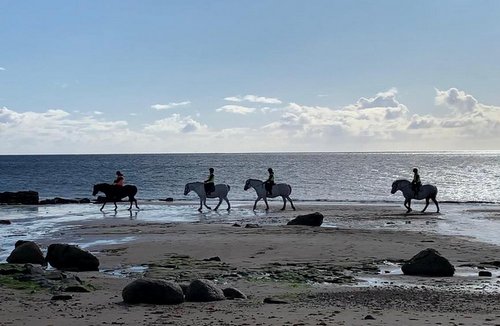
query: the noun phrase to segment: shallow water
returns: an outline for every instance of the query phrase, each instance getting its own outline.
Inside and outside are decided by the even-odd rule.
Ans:
[[[31,240],[56,238],[65,232],[67,228],[77,226],[79,222],[94,220],[144,222],[153,222],[168,223],[175,222],[226,223],[252,223],[282,225],[287,223],[278,212],[281,202],[275,200],[270,202],[272,212],[268,213],[260,207],[254,212],[248,202],[233,202],[233,208],[229,212],[224,209],[217,211],[205,211],[201,213],[197,212],[198,203],[192,202],[177,204],[168,204],[157,202],[152,202],[141,205],[141,210],[126,211],[127,203],[120,204],[117,211],[106,208],[104,213],[99,211],[99,206],[92,204],[79,204],[32,206],[0,206],[0,219],[9,219],[13,223],[9,225],[0,225],[0,261],[4,261],[13,248],[16,240]],[[492,204],[472,204],[443,204],[441,208],[442,214],[433,213],[423,214],[418,213],[407,215],[403,214],[404,210],[401,206],[402,214],[395,217],[374,219],[366,218],[348,219],[325,216],[323,227],[331,227],[361,229],[380,229],[424,232],[466,237],[476,241],[500,245],[498,234],[500,227],[500,206]],[[71,242],[87,249],[97,245],[129,242],[134,240],[133,236],[117,238],[76,238]],[[363,210],[383,205],[374,205],[359,204]],[[317,206],[319,212],[323,203],[303,203]],[[300,214],[300,210],[294,215]]]

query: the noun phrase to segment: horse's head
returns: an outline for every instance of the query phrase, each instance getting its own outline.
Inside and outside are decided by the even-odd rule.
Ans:
[[[98,185],[94,185],[93,187],[93,191],[92,195],[95,196],[96,196],[99,191],[99,189]]]
[[[392,185],[391,194],[395,194],[397,190],[398,192],[399,188],[399,181],[397,180],[393,182]]]
[[[191,190],[189,183],[185,185],[184,195],[187,195]]]
[[[250,179],[247,179],[245,183],[244,189],[245,191],[249,189],[251,187],[250,183]]]

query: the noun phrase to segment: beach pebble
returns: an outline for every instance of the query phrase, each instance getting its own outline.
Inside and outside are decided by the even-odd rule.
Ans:
[[[127,285],[122,291],[122,295],[124,302],[133,304],[138,303],[163,304],[178,304],[184,302],[184,295],[180,286],[176,283],[162,280],[150,279],[138,279]]]
[[[221,258],[217,256],[215,256],[213,257],[208,258],[202,260],[206,261],[221,261]]]
[[[268,297],[263,300],[264,303],[273,304],[288,304],[288,302],[284,300]]]
[[[43,254],[39,246],[35,243],[31,241],[26,241],[20,240],[15,243],[15,249],[11,253],[7,259],[7,263],[17,263],[21,264],[28,263],[35,264],[46,265],[45,259]]]
[[[223,289],[224,296],[229,299],[246,299],[247,297],[247,296],[237,289],[232,287],[228,287],[228,288]]]
[[[261,227],[257,224],[253,223],[249,223],[245,225],[245,228],[259,228]]]
[[[435,249],[429,248],[420,252],[405,263],[403,265],[401,268],[402,272],[406,275],[438,276],[453,276],[455,269],[453,265]]]
[[[483,277],[491,277],[492,275],[492,273],[488,271],[479,271],[478,276]]]
[[[191,282],[187,290],[186,297],[186,301],[200,302],[204,302],[224,300],[225,298],[223,291],[216,286],[213,282],[205,279],[199,279]]]
[[[81,249],[77,246],[65,244],[51,244],[48,248],[46,259],[49,264],[55,268],[62,270],[83,271],[98,271],[99,261],[94,255],[87,251]]]
[[[324,217],[321,213],[317,212],[309,214],[296,216],[298,217],[288,222],[287,225],[296,225],[315,226],[320,226],[323,222]]]
[[[52,296],[51,300],[68,300],[72,299],[72,295],[63,294],[60,294]]]
[[[362,319],[367,320],[375,320],[375,318],[371,315],[367,315]]]

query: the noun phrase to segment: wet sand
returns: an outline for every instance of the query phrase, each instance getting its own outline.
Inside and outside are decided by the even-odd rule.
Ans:
[[[69,301],[51,301],[52,293],[44,289],[33,293],[4,287],[0,293],[0,325],[161,325],[165,324],[184,325],[421,325],[429,324],[458,325],[500,325],[500,272],[492,263],[500,261],[499,246],[480,242],[461,236],[447,236],[425,231],[444,216],[430,213],[405,215],[399,205],[300,205],[298,211],[277,211],[275,202],[268,215],[260,211],[255,215],[237,213],[249,207],[236,208],[230,216],[210,214],[194,223],[163,223],[121,218],[108,218],[66,222],[65,228],[37,241],[44,251],[49,244],[59,242],[85,244],[100,260],[100,271],[74,273],[96,289],[89,293],[74,293]],[[146,305],[127,305],[122,302],[121,289],[138,277],[160,278],[185,283],[197,278],[210,278],[222,287],[234,286],[246,294],[248,299],[206,303],[185,303],[174,306]],[[399,268],[401,262],[429,247],[437,250],[457,268],[457,275],[449,278],[412,277],[401,275]],[[325,214],[326,227],[285,226],[286,222],[297,215],[315,211]],[[479,268],[484,268],[494,273],[490,278],[477,277]],[[269,297],[284,300],[286,304],[270,304],[262,302]],[[260,228],[245,228],[246,223],[258,223]],[[217,256],[221,261],[204,260]]]

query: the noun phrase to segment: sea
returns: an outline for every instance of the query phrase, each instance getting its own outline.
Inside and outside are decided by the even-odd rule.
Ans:
[[[276,183],[289,183],[292,188],[291,196],[299,210],[301,203],[332,204],[399,205],[404,213],[402,193],[390,194],[392,182],[398,179],[413,179],[412,168],[418,168],[423,183],[437,185],[442,214],[435,218],[435,223],[408,223],[403,216],[398,227],[403,230],[431,232],[468,237],[478,241],[500,245],[500,209],[500,152],[359,152],[353,153],[264,153],[164,154],[62,155],[0,155],[0,192],[30,190],[39,192],[40,199],[58,198],[91,198],[94,183],[113,182],[116,170],[125,174],[125,183],[137,185],[140,211],[128,212],[123,204],[115,214],[110,206],[103,214],[94,204],[46,205],[41,206],[13,205],[0,205],[0,218],[12,221],[12,225],[0,225],[0,262],[8,255],[15,241],[22,239],[36,240],[61,231],[67,224],[90,219],[122,218],[143,221],[184,222],[236,221],[242,218],[266,220],[262,202],[257,212],[251,211],[251,205],[256,198],[254,190],[243,191],[245,181],[250,178],[265,180],[268,176],[267,168],[274,168]],[[215,182],[230,185],[229,199],[233,207],[232,212],[197,212],[198,200],[194,193],[183,195],[185,183],[206,180],[210,166],[215,169]],[[395,224],[375,224],[369,221],[363,224],[339,220],[326,220],[325,227],[349,227],[370,228],[395,227]],[[118,240],[106,239],[95,239],[95,244],[74,239],[74,243],[84,247]],[[156,203],[170,197],[176,203],[185,203],[185,205],[161,205]],[[281,198],[270,201],[272,209],[281,209]],[[432,202],[427,210],[436,211]]]

